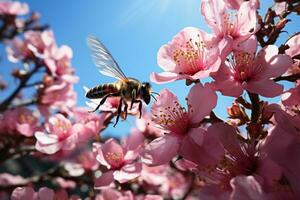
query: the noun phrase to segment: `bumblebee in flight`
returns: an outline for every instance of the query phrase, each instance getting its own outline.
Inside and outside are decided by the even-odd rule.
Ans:
[[[151,97],[155,98],[152,94],[151,87],[150,83],[146,82],[141,83],[139,80],[132,78],[126,77],[125,75],[113,57],[107,49],[96,37],[92,36],[88,36],[87,41],[88,45],[91,50],[93,59],[95,64],[99,69],[99,72],[106,76],[109,76],[117,79],[117,81],[113,83],[100,84],[92,88],[86,93],[86,97],[90,99],[101,99],[100,103],[97,106],[92,112],[97,111],[101,105],[105,103],[106,99],[110,97],[120,97],[119,103],[117,111],[117,116],[114,128],[117,124],[122,110],[122,106],[124,103],[124,108],[125,118],[126,120],[128,108],[128,102],[130,102],[130,111],[132,108],[134,103],[139,103],[139,113],[141,118],[142,110],[142,101],[149,105]]]

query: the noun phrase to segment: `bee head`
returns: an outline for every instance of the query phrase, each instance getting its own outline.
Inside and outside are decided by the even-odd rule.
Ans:
[[[151,95],[151,87],[150,83],[146,82],[143,82],[141,88],[141,96],[143,100],[146,104],[149,104],[150,103]]]

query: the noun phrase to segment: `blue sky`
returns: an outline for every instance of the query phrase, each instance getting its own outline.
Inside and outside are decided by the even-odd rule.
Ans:
[[[68,0],[61,1],[47,0],[40,1],[34,0],[28,0],[31,10],[38,11],[41,15],[41,22],[50,25],[55,34],[58,45],[67,44],[73,49],[74,57],[72,62],[80,79],[75,88],[78,93],[78,105],[85,105],[86,100],[84,96],[83,86],[91,87],[103,83],[115,81],[113,79],[104,76],[99,73],[92,62],[86,43],[86,39],[87,35],[92,34],[98,37],[107,47],[111,52],[127,76],[137,78],[142,81],[149,81],[149,74],[154,71],[158,72],[161,71],[156,62],[156,55],[159,47],[171,40],[173,36],[185,27],[192,26],[201,28],[209,32],[210,31],[205,25],[199,10],[200,4],[200,0],[116,0],[112,1],[88,0],[78,0],[74,1]],[[189,90],[182,81],[174,83],[161,85],[153,85],[155,92],[167,87],[178,95],[182,103]],[[134,124],[133,120],[129,120],[118,124],[117,128],[109,128],[108,131],[117,134],[124,134],[129,132],[129,127]],[[222,116],[226,116],[224,111],[232,102],[231,98],[221,98],[215,112]]]

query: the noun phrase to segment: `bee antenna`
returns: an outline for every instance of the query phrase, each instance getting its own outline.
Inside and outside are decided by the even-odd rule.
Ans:
[[[151,98],[152,96],[155,100],[156,102],[157,100],[153,94],[151,94]]]
[[[156,92],[151,92],[151,94],[155,94],[159,96],[160,96],[160,94]]]

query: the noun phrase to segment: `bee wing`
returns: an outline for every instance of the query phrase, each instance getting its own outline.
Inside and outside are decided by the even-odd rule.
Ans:
[[[115,60],[105,46],[94,36],[89,35],[87,39],[87,43],[92,52],[92,56],[95,64],[99,69],[99,72],[106,76],[108,76],[121,80],[127,80],[127,78],[120,68],[116,61]]]

